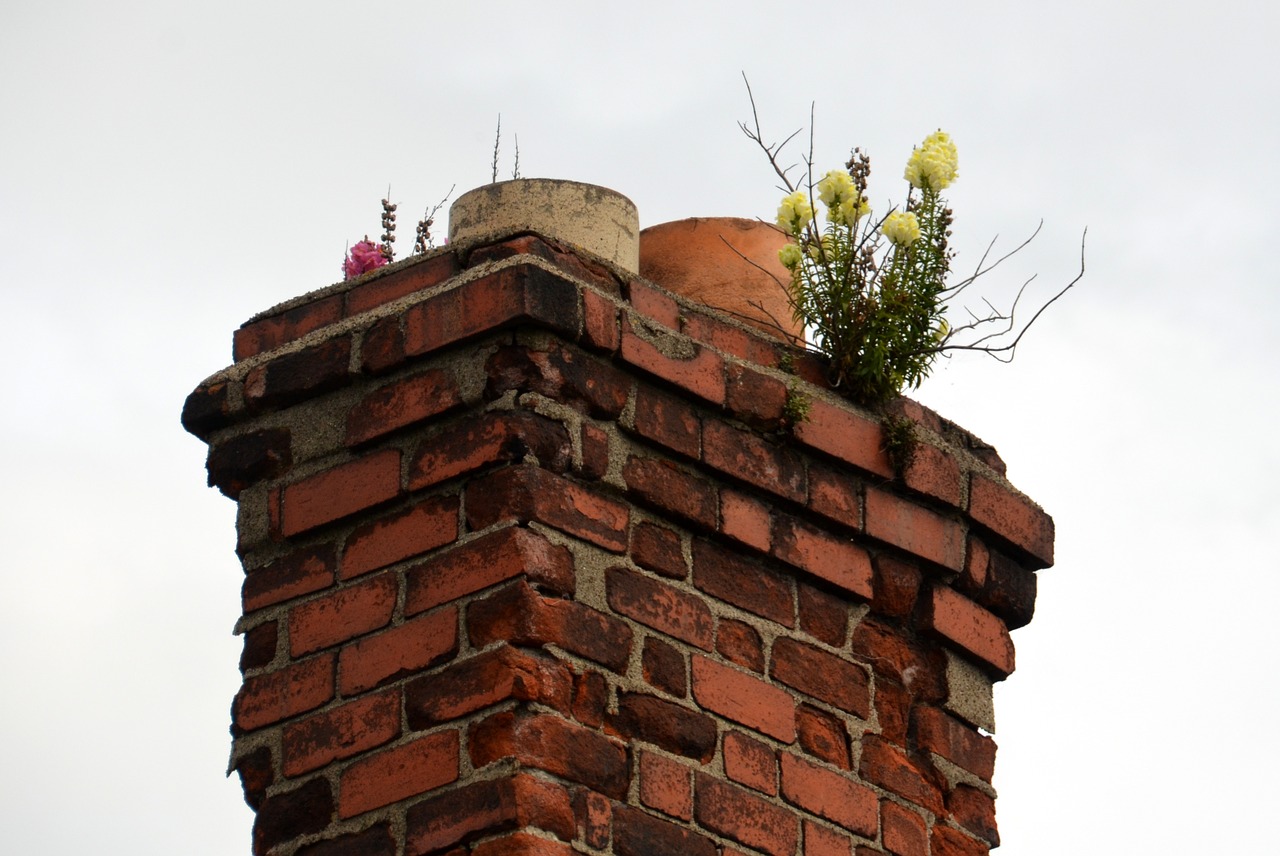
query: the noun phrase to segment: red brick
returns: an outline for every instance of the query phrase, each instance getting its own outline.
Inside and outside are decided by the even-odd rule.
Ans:
[[[913,454],[912,461],[903,474],[904,481],[908,487],[959,508],[963,500],[963,479],[958,462],[952,455],[926,442],[917,442]]]
[[[549,238],[531,234],[524,234],[472,250],[467,256],[466,265],[470,269],[486,262],[498,261],[520,255],[536,257],[550,263],[564,273],[611,294],[620,294],[618,279],[602,264],[586,259],[573,247]]]
[[[874,563],[875,595],[872,601],[872,610],[878,614],[899,618],[905,618],[914,612],[923,578],[923,573],[915,564],[882,553],[876,556]]]
[[[853,845],[848,836],[817,824],[806,819],[803,825],[804,833],[804,856],[850,856]]]
[[[639,384],[636,389],[634,427],[636,432],[645,438],[666,448],[696,460],[700,457],[702,445],[701,434],[701,422],[695,410],[685,401],[658,391],[645,384]]]
[[[241,673],[269,665],[274,660],[278,644],[278,622],[270,621],[244,631],[243,647],[239,665]]]
[[[331,700],[334,695],[334,658],[332,653],[291,664],[274,672],[246,679],[233,704],[233,721],[239,731],[250,731],[317,708]]]
[[[205,381],[190,393],[184,402],[181,418],[181,423],[186,430],[208,442],[215,431],[231,424],[243,408],[242,404],[233,405],[231,395],[232,387],[240,384],[231,381],[209,382]]]
[[[329,782],[322,777],[317,777],[288,792],[278,792],[266,798],[258,809],[253,827],[252,842],[254,856],[264,856],[269,853],[278,845],[303,835],[319,832],[327,827],[331,821],[334,809],[332,791]]]
[[[763,673],[765,664],[762,640],[758,631],[747,623],[731,619],[722,618],[718,623],[716,638],[716,651],[727,660],[758,673]]]
[[[318,769],[333,761],[356,755],[385,744],[400,735],[400,692],[394,690],[364,697],[284,726],[282,740],[282,765],[285,776],[296,776]]]
[[[847,730],[841,720],[831,713],[806,705],[800,705],[796,712],[797,731],[799,743],[806,753],[845,770],[852,770],[852,763]]]
[[[699,589],[713,596],[760,616],[791,628],[795,623],[795,608],[790,579],[727,550],[711,542],[696,538],[693,543],[694,584]]]
[[[931,856],[988,856],[989,848],[984,844],[969,837],[957,830],[936,823],[932,829],[931,840]]]
[[[850,615],[850,605],[847,600],[801,581],[797,586],[798,602],[798,612],[801,629],[815,638],[834,647],[840,647],[844,645],[848,636],[848,627]]]
[[[338,813],[341,818],[349,818],[431,790],[457,780],[459,773],[459,733],[451,730],[429,735],[357,760],[343,771],[340,779]]]
[[[347,539],[340,568],[341,579],[349,579],[421,554],[453,542],[458,537],[459,519],[459,502],[456,496],[429,498],[403,511],[388,515],[356,528]]]
[[[560,471],[566,469],[572,457],[571,441],[564,425],[536,414],[520,411],[493,411],[464,419],[446,426],[423,441],[410,462],[407,479],[409,490],[420,490],[493,464],[519,462],[532,452],[545,467]]]
[[[710,711],[787,743],[795,741],[795,703],[786,692],[751,675],[723,665],[695,653],[692,662],[693,694],[699,705]]]
[[[535,768],[586,786],[614,799],[624,799],[628,786],[627,752],[624,746],[594,731],[569,722],[555,715],[508,711],[495,714],[471,726],[468,733],[468,746],[472,763],[479,768],[505,758],[513,758],[521,765]]]
[[[723,534],[757,550],[768,553],[771,545],[772,527],[772,516],[767,506],[751,497],[729,488],[723,488],[720,493],[721,523],[720,529]]]
[[[846,407],[834,405],[824,400],[815,398],[811,402],[808,418],[796,425],[792,433],[802,443],[872,473],[888,479],[893,477],[893,470],[883,449],[883,434],[879,423],[855,413]]]
[[[1015,668],[1014,647],[1005,624],[998,617],[946,586],[935,585],[931,592],[929,613],[926,618],[927,626],[996,670],[1002,677],[1010,674]]]
[[[963,567],[965,550],[965,532],[960,524],[884,491],[868,487],[866,493],[866,530],[869,535],[953,571],[959,571]]]
[[[846,661],[817,647],[785,637],[779,637],[774,643],[770,673],[773,678],[801,692],[850,712],[865,720],[870,718],[870,694],[868,677],[863,667]]]
[[[887,851],[895,856],[929,856],[929,839],[926,821],[920,814],[888,800],[881,802],[881,818],[884,845]]]
[[[574,675],[574,692],[572,704],[572,714],[577,721],[587,726],[596,727],[603,725],[609,698],[609,684],[602,673],[588,669]]]
[[[742,844],[773,856],[793,856],[797,847],[799,835],[799,821],[793,813],[744,790],[699,773],[696,780],[695,805],[695,817],[699,825]]]
[[[862,508],[859,483],[846,471],[826,467],[816,463],[810,463],[808,474],[809,486],[808,508],[831,520],[854,529],[862,529]]]
[[[717,726],[710,716],[651,695],[619,692],[618,713],[608,718],[608,732],[624,737],[629,745],[638,742],[649,743],[673,753],[694,759],[706,764],[714,755],[717,736]]]
[[[473,644],[481,647],[496,641],[506,641],[513,644],[538,646],[552,644],[603,665],[617,673],[625,672],[630,658],[633,633],[630,627],[620,619],[598,611],[580,602],[540,596],[522,581],[482,601],[474,602],[468,611],[469,632]]]
[[[290,611],[289,620],[290,652],[294,658],[340,643],[380,628],[389,623],[395,608],[399,585],[395,576],[389,573],[379,575],[364,582],[341,589],[331,594],[295,607]]]
[[[712,484],[692,475],[668,461],[631,456],[624,466],[622,475],[630,491],[646,504],[684,520],[690,521],[708,530],[715,530],[718,521],[717,492]]]
[[[604,849],[609,846],[611,828],[614,824],[613,804],[606,798],[595,792],[583,789],[577,789],[574,795],[574,807],[580,836],[588,846],[598,850]],[[626,812],[634,812],[640,817],[655,823],[663,823],[656,819],[619,804],[619,814]],[[624,825],[624,819],[619,815],[617,822],[620,833]],[[651,852],[645,849],[644,856]]]
[[[613,809],[613,852],[619,856],[663,856],[667,854],[678,854],[682,856],[717,856],[719,851],[714,841],[683,827],[628,806],[619,805]]]
[[[400,451],[393,449],[378,451],[318,473],[287,486],[282,495],[282,534],[288,537],[343,518],[395,498],[400,492]]]
[[[685,312],[682,322],[682,332],[693,339],[707,343],[720,350],[752,363],[767,367],[775,367],[778,363],[776,348],[778,343],[758,333],[729,324],[703,311],[693,309]]]
[[[579,472],[585,479],[601,479],[607,474],[610,462],[610,435],[604,430],[594,425],[584,422],[581,427],[581,435],[582,463]]]
[[[361,340],[360,355],[361,372],[375,375],[386,372],[403,364],[405,360],[404,345],[404,337],[400,315],[394,315],[379,320],[364,332]]]
[[[906,688],[886,681],[877,681],[874,701],[879,732],[884,739],[901,747],[906,745],[910,710],[912,703],[911,695]]]
[[[960,722],[937,708],[929,706],[917,706],[914,712],[915,731],[917,742],[920,748],[937,754],[967,770],[985,781],[990,782],[994,773],[996,746],[991,738],[978,733],[977,729]]]
[[[566,479],[531,465],[521,465],[500,470],[468,485],[466,496],[467,522],[474,529],[483,529],[502,521],[513,520],[520,522],[536,521],[591,542],[607,550],[620,553],[626,551],[630,514],[628,506]]]
[[[967,595],[974,596],[983,589],[987,581],[991,557],[988,549],[982,541],[971,536],[968,540],[968,549],[964,569],[956,584],[957,588]]]
[[[995,803],[991,796],[976,788],[965,785],[958,785],[947,795],[947,808],[953,820],[974,835],[989,843],[993,847],[998,847],[1000,843],[995,816]]]
[[[339,658],[340,689],[344,695],[352,695],[406,675],[423,670],[454,655],[458,648],[458,616],[456,607],[451,606],[358,640],[342,649]]]
[[[238,500],[241,492],[248,487],[264,480],[278,477],[288,471],[292,465],[292,436],[289,428],[268,428],[237,435],[211,445],[206,462],[209,486],[216,487],[227,497]]]
[[[642,804],[668,815],[688,821],[692,819],[693,804],[691,771],[688,767],[664,756],[645,751],[641,753],[639,765],[639,796]]]
[[[788,397],[787,385],[779,380],[747,366],[732,363],[727,365],[726,408],[738,418],[755,427],[769,430],[778,428],[783,417]]]
[[[335,581],[336,556],[332,547],[325,545],[298,550],[259,568],[249,569],[242,587],[242,598],[243,610],[247,613],[329,587]]]
[[[456,256],[450,251],[430,258],[421,259],[417,263],[359,284],[346,293],[345,314],[349,317],[387,303],[409,294],[434,288],[460,272]]]
[[[617,305],[591,288],[582,289],[584,322],[583,343],[589,347],[609,352],[614,352],[620,347],[620,336]]]
[[[397,849],[394,835],[388,822],[384,822],[355,833],[340,835],[304,846],[295,851],[295,856],[397,856]]]
[[[235,331],[233,338],[234,361],[238,362],[274,349],[322,327],[341,319],[342,295],[332,296],[305,303],[271,316],[248,322]]]
[[[787,801],[805,810],[838,824],[852,832],[874,840],[878,829],[878,799],[871,789],[847,777],[817,766],[790,753],[784,752],[780,754],[781,792]]]
[[[673,646],[654,636],[647,636],[644,642],[642,657],[642,671],[644,680],[652,686],[678,698],[685,698],[688,694],[688,676],[684,655]]]
[[[626,568],[614,568],[605,572],[609,607],[618,613],[704,650],[711,651],[714,631],[714,619],[707,604],[700,598]]]
[[[1034,614],[1037,591],[1037,574],[1000,552],[992,552],[985,582],[981,589],[975,592],[964,592],[981,605],[999,616],[1010,630],[1024,626],[1030,622]]]
[[[942,794],[938,787],[928,778],[924,771],[910,760],[904,751],[875,735],[867,734],[863,736],[859,773],[864,780],[891,792],[936,814],[941,814],[943,810]]]
[[[437,369],[431,369],[389,383],[364,396],[347,414],[345,444],[351,447],[420,421],[436,416],[462,404],[461,394],[451,374]]]
[[[640,566],[672,579],[684,579],[688,573],[687,563],[683,553],[681,537],[679,533],[651,523],[636,523],[632,530],[630,550],[632,560]]]
[[[725,775],[731,780],[765,794],[774,795],[778,794],[777,761],[774,751],[767,745],[735,731],[725,732],[723,740],[723,760]]]
[[[627,296],[633,308],[648,319],[655,321],[672,330],[678,330],[680,326],[681,307],[668,292],[637,280],[632,280],[627,287]]]
[[[405,616],[409,616],[479,591],[509,579],[522,575],[555,591],[567,593],[574,590],[574,571],[571,556],[566,548],[552,544],[540,534],[521,527],[507,527],[468,541],[447,552],[430,558],[406,572]]]
[[[534,345],[515,345],[499,348],[484,362],[488,381],[485,393],[486,398],[495,399],[514,389],[517,393],[536,392],[587,415],[599,418],[616,419],[626,405],[634,381],[631,376],[609,364],[558,341]]]
[[[772,444],[755,432],[734,428],[718,420],[705,420],[703,428],[703,461],[733,478],[739,479],[771,493],[793,501],[802,502],[807,495],[804,465],[799,455],[789,448]]]
[[[879,678],[886,679],[909,689],[913,696],[931,700],[945,697],[944,666],[941,660],[941,653],[933,646],[926,647],[905,631],[869,615],[855,626],[851,641],[851,651],[856,657],[870,665],[874,674]],[[882,679],[877,685],[885,685]]]
[[[532,264],[519,264],[497,270],[427,298],[403,312],[406,354],[410,356],[422,355],[470,338],[506,327],[530,322],[565,334],[576,335],[581,325],[581,309],[577,286],[558,275]]]
[[[429,797],[411,807],[406,814],[405,843],[406,856],[443,852],[448,847],[498,832],[527,827],[542,829],[565,839],[573,839],[575,832],[575,822],[569,794],[561,785],[519,774],[505,778],[478,781],[441,794]]]
[[[1027,498],[987,478],[974,474],[970,483],[969,512],[972,519],[1023,550],[1036,560],[1036,567],[1047,567],[1053,564],[1054,523],[1052,518]]]
[[[476,845],[470,850],[471,856],[577,856],[577,852],[567,844],[523,832],[516,832],[499,838],[487,840]]]
[[[849,541],[790,517],[779,515],[775,518],[773,538],[773,554],[778,558],[865,599],[873,597],[873,575],[869,556],[865,550]]]
[[[289,405],[315,397],[344,385],[351,377],[350,364],[351,336],[343,336],[294,352],[279,356],[250,370],[245,377],[243,390],[245,405],[255,410]]]
[[[537,656],[504,645],[458,662],[440,672],[420,677],[408,683],[405,700],[406,718],[411,729],[423,730],[510,699],[541,702],[560,710],[568,710],[572,688],[572,675],[564,664],[547,657]]]
[[[721,355],[677,334],[664,334],[653,337],[662,343],[661,347],[637,335],[628,320],[624,318],[621,343],[621,358],[640,369],[678,386],[716,405],[723,405],[725,398],[725,366]],[[665,351],[683,356],[669,356]]]

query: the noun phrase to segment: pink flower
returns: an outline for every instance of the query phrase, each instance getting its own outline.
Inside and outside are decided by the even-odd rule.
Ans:
[[[350,250],[342,266],[345,280],[350,280],[358,277],[367,272],[383,266],[387,264],[387,260],[379,246],[367,239],[356,243]]]

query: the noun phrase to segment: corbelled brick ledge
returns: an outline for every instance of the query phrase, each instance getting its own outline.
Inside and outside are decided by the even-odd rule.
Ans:
[[[991,686],[1015,668],[1010,631],[1031,620],[1037,570],[1052,563],[1053,521],[1006,482],[995,450],[909,400],[895,407],[916,422],[921,443],[910,468],[896,476],[883,450],[880,421],[823,389],[819,364],[767,337],[551,240],[525,234],[483,247],[454,246],[293,301],[249,322],[234,335],[235,364],[202,383],[185,403],[183,425],[209,443],[209,481],[239,503],[238,551],[244,563],[242,688],[234,702],[232,764],[256,813],[253,852],[285,856],[568,855],[970,856],[995,846]],[[812,399],[808,420],[790,429],[783,420],[788,393]]]

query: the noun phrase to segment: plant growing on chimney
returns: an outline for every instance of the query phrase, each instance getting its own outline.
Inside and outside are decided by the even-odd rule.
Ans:
[[[831,384],[864,405],[881,405],[908,387],[915,388],[927,377],[936,358],[948,350],[976,350],[1010,360],[1019,341],[1041,313],[1083,277],[1083,241],[1080,274],[1041,306],[1010,342],[999,339],[1015,329],[1014,315],[1024,287],[1006,313],[986,302],[986,315],[970,314],[969,322],[952,328],[945,317],[949,301],[1036,236],[988,266],[985,253],[973,275],[948,285],[952,253],[948,246],[952,214],[941,194],[958,176],[957,148],[942,130],[929,135],[910,157],[903,174],[909,185],[906,203],[874,218],[867,194],[871,159],[856,147],[843,169],[830,169],[815,182],[811,139],[803,183],[797,185],[778,161],[779,154],[796,133],[779,144],[765,144],[749,83],[754,125],[739,124],[744,133],[765,152],[786,193],[777,211],[776,224],[793,239],[778,255],[792,276],[786,286],[794,318],[808,330],[809,346],[828,356]],[[825,208],[822,225],[816,217],[815,201]]]
[[[390,188],[387,197],[381,200],[383,231],[380,244],[373,243],[367,235],[347,251],[342,267],[345,280],[350,280],[383,266],[394,260],[394,249],[397,205],[389,202]],[[439,202],[427,210],[417,225],[413,254],[421,254],[435,246],[431,230],[435,216],[443,206],[455,188],[455,184]]]

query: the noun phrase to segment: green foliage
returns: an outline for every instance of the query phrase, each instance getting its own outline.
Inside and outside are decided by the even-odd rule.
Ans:
[[[915,423],[909,418],[891,415],[885,415],[882,422],[884,450],[895,473],[900,477],[911,465],[914,459],[918,441],[915,432]]]
[[[794,388],[788,388],[786,400],[783,411],[783,418],[787,426],[793,428],[808,419],[812,401],[808,395]]]

